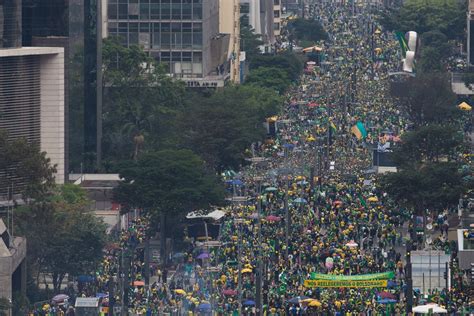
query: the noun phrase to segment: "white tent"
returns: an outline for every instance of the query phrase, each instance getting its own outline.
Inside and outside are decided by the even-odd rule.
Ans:
[[[420,305],[413,308],[412,311],[416,313],[426,314],[430,313],[430,309],[433,314],[446,314],[447,312],[448,311],[437,304],[433,303],[431,303],[424,305]]]
[[[189,219],[211,219],[217,221],[223,217],[225,216],[225,212],[221,210],[218,209],[213,211],[206,214],[206,212],[201,210],[191,212],[187,214],[186,218]]]

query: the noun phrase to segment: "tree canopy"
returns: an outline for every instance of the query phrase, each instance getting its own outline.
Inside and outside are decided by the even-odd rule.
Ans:
[[[322,40],[327,40],[328,36],[326,32],[320,23],[316,20],[312,20],[299,18],[293,20],[288,23],[288,29],[290,33],[293,40],[304,41],[316,42]]]
[[[244,152],[252,143],[263,139],[265,132],[262,124],[267,117],[277,114],[282,103],[282,98],[272,91],[249,85],[231,86],[215,93],[209,97],[188,104],[187,109],[180,118],[182,134],[182,143],[184,147],[191,149],[202,157],[206,163],[214,169],[220,171],[230,168],[237,170],[244,161]]]
[[[114,191],[115,199],[124,205],[126,209],[140,208],[156,219],[160,213],[179,217],[190,211],[209,207],[209,205],[219,203],[223,197],[220,184],[217,178],[205,168],[205,165],[201,158],[189,150],[183,149],[179,150],[167,150],[145,153],[136,161],[124,161],[119,168],[120,175],[124,180]]]
[[[414,0],[406,0],[401,7],[393,9],[382,15],[379,22],[387,29],[391,31],[399,31],[404,32],[411,31],[415,31],[421,34],[433,31],[438,31],[446,35],[448,39],[458,39],[463,37],[465,25],[465,17],[466,7],[465,3],[454,0],[426,0],[422,1]]]
[[[24,199],[33,199],[41,197],[49,191],[54,185],[54,177],[55,167],[50,165],[50,159],[46,157],[46,153],[40,151],[39,146],[34,144],[30,144],[24,139],[9,139],[6,131],[0,129],[0,176],[0,187],[9,187],[14,179],[23,179],[25,184],[24,186],[14,188],[14,190],[22,195]]]
[[[155,60],[146,53],[138,46],[124,47],[114,39],[107,39],[104,43],[104,81],[106,88],[106,96],[104,104],[104,145],[105,156],[111,160],[134,158],[148,146],[152,148],[159,143],[164,134],[169,130],[169,120],[179,111],[184,93],[184,85],[169,78]]]
[[[58,292],[61,283],[66,274],[73,276],[84,274],[93,273],[101,257],[102,251],[106,241],[105,226],[90,210],[90,205],[84,190],[72,183],[57,187],[51,194],[46,195],[23,207],[19,207],[15,214],[17,218],[16,222],[20,231],[28,240],[29,270],[36,275],[35,277],[38,283],[39,272],[47,273],[51,275],[55,292]]]

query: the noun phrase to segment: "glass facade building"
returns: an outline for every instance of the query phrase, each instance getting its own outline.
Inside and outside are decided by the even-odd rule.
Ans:
[[[5,0],[0,2],[0,48],[14,48],[21,47],[21,11],[21,0]]]
[[[218,0],[108,0],[108,35],[118,37],[123,45],[127,46],[134,45],[140,45],[152,55],[157,61],[168,65],[169,73],[179,78],[200,78],[210,74],[215,70],[211,60],[211,39],[218,33],[219,21]]]

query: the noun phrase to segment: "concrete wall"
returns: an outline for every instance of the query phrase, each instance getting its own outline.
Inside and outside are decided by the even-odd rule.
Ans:
[[[0,298],[3,297],[8,299],[12,299],[12,275],[18,268],[22,270],[21,272],[22,278],[20,286],[22,292],[26,291],[26,265],[25,261],[26,253],[26,239],[21,237],[15,237],[13,241],[14,246],[9,249],[7,254],[3,251],[6,247],[1,239],[0,240],[2,251],[0,251]]]
[[[65,170],[65,127],[64,104],[64,50],[60,47],[56,54],[52,54],[42,55],[40,64],[41,70],[41,150],[47,152],[48,156],[51,160],[52,164],[56,164],[57,173],[56,174],[56,183],[64,183],[66,173]]]
[[[204,77],[214,71],[216,66],[219,66],[213,60],[211,52],[211,42],[213,37],[219,33],[219,0],[207,0],[203,2],[203,17],[202,21],[203,29],[203,47],[202,51],[203,57],[203,73],[202,71]]]
[[[41,91],[40,126],[40,146],[41,150],[46,152],[48,157],[51,159],[51,164],[56,165],[57,170],[56,179],[56,183],[64,183],[65,177],[65,133],[64,104],[64,48],[52,47],[23,47],[23,48],[0,50],[0,58],[12,56],[38,56],[40,59],[40,87]]]

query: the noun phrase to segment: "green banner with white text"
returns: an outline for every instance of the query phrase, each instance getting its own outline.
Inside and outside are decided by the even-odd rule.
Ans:
[[[390,272],[376,273],[372,274],[356,275],[333,275],[327,274],[311,273],[311,279],[314,280],[323,280],[344,281],[367,280],[386,280],[394,278],[394,273],[395,272],[391,271]]]

